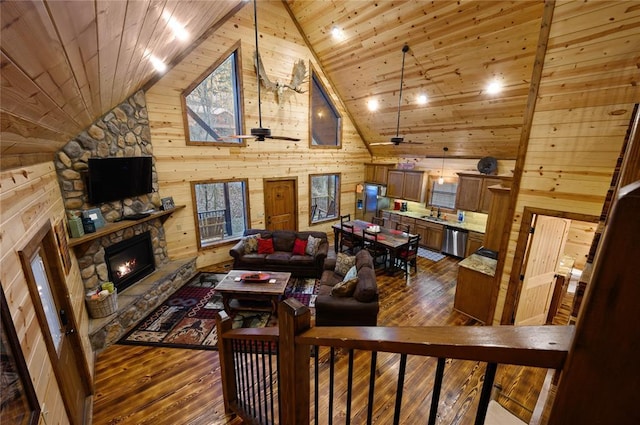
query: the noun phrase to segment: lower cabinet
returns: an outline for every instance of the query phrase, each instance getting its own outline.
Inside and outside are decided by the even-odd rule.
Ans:
[[[415,233],[420,235],[420,245],[435,251],[439,251],[441,250],[443,235],[443,225],[429,222],[422,220],[416,220],[415,225]]]
[[[494,283],[494,277],[466,267],[460,266],[458,269],[458,273],[454,303],[454,309],[471,317],[485,324],[492,324],[491,300]]]
[[[465,255],[465,259],[467,257],[483,246],[484,234],[472,231],[469,231]]]

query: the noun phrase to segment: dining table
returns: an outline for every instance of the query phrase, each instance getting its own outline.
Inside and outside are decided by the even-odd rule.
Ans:
[[[394,268],[396,253],[408,244],[411,234],[398,230],[394,230],[379,226],[379,230],[377,238],[377,242],[388,250],[389,254],[389,266],[385,267],[388,271]],[[363,234],[363,230],[370,228],[375,224],[362,220],[345,221],[343,224],[352,225],[354,236],[360,239],[364,239]],[[342,223],[337,223],[332,226],[334,233],[334,246],[335,252],[339,252],[339,239],[342,228]]]

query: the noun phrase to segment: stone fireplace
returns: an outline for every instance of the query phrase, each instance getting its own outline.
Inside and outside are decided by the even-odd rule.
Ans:
[[[105,248],[105,261],[110,281],[113,282],[118,292],[122,291],[149,274],[155,270],[155,264],[152,247],[150,233],[148,231]]]
[[[88,158],[153,156],[153,152],[144,91],[139,91],[101,117],[57,152],[54,162],[66,212],[69,217],[76,216],[84,210],[99,208],[110,230],[73,246],[86,292],[94,291],[102,282],[111,281],[118,286],[118,311],[108,317],[89,320],[89,337],[93,349],[99,351],[116,342],[122,335],[196,274],[195,258],[169,260],[163,222],[170,216],[156,216],[123,226],[115,225],[122,215],[130,215],[149,210],[159,210],[161,202],[154,159],[152,173],[153,193],[95,205],[89,204],[83,174],[88,168]],[[131,269],[129,273],[122,273],[123,267]],[[135,257],[135,266],[130,261],[131,257]],[[141,263],[146,263],[145,267],[139,267]]]

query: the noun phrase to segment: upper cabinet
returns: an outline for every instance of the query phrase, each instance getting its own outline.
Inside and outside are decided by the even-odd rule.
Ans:
[[[424,192],[426,175],[423,171],[395,170],[389,170],[387,176],[387,197],[403,199],[408,201],[423,202],[424,200]]]
[[[388,170],[394,168],[394,164],[365,164],[365,182],[386,185],[388,184],[387,176]]]
[[[478,212],[488,213],[490,209],[492,193],[487,189],[491,186],[500,184],[509,188],[512,178],[509,176],[490,176],[479,174],[470,174],[458,173],[459,177],[458,190],[456,198],[456,209]]]

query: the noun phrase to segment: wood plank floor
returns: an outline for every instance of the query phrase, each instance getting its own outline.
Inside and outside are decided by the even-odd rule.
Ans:
[[[217,351],[210,351],[114,345],[99,354],[96,364],[95,391],[93,410],[93,425],[117,424],[190,425],[241,424],[241,419],[224,416]],[[477,325],[475,321],[453,310],[453,303],[458,260],[448,257],[438,262],[420,258],[418,265],[419,272],[407,281],[402,277],[378,276],[381,304],[378,325],[386,326]],[[471,424],[476,411],[477,397],[481,388],[485,365],[477,362],[461,361],[448,361],[437,424]],[[499,402],[526,422],[530,419],[547,370],[507,366],[499,366],[495,383],[502,388],[497,398]],[[403,423],[427,422],[431,387],[429,379],[435,366],[435,359],[409,357],[402,414]],[[375,423],[385,424],[392,423],[395,387],[390,385],[377,388],[374,409]],[[398,366],[398,356],[381,353],[378,359],[377,374],[394,373]],[[360,424],[366,422],[366,405],[354,406],[351,423]],[[355,379],[368,377],[369,359],[365,358],[356,364]],[[344,376],[347,355],[336,365],[336,376]],[[321,412],[328,403],[328,397],[324,394],[320,398]],[[329,354],[321,352],[321,364],[326,362]],[[220,272],[225,270],[221,266],[206,270]],[[337,413],[334,423],[345,423]]]

